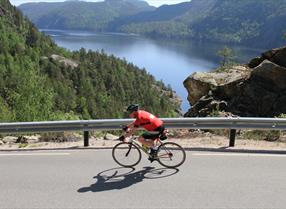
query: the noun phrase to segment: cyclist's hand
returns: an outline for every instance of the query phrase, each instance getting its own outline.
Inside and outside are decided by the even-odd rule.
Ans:
[[[123,126],[122,129],[123,131],[127,131],[128,130],[128,126]]]
[[[130,130],[131,129],[127,126],[123,126],[122,130],[126,132],[129,132]]]
[[[120,141],[124,141],[125,140],[125,136],[121,136],[117,139]]]

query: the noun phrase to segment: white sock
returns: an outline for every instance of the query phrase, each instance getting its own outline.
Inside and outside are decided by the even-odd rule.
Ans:
[[[151,147],[151,149],[156,150],[158,149],[158,146],[155,146]]]

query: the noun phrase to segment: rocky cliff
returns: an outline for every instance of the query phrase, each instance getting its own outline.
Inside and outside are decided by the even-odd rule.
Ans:
[[[221,72],[195,73],[190,76],[184,81],[184,85],[188,92],[188,97],[191,107],[185,115],[187,117],[204,117],[210,115],[219,115],[222,113],[247,117],[271,117],[279,115],[286,112],[286,47],[282,47],[262,53],[261,56],[253,59],[246,65],[241,65],[233,66]]]

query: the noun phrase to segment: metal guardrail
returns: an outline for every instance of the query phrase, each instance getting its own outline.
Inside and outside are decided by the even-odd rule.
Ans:
[[[230,136],[230,146],[234,146],[235,134],[235,129],[255,129],[278,130],[286,130],[286,119],[276,118],[243,118],[239,117],[217,118],[212,117],[210,118],[161,118],[164,122],[166,128],[171,129],[228,129],[232,130]],[[124,125],[131,123],[134,119],[104,119],[102,120],[88,120],[66,121],[58,121],[36,122],[27,122],[5,123],[0,123],[0,133],[4,134],[19,133],[28,133],[51,132],[76,131],[85,131],[84,137],[85,135],[84,145],[88,147],[88,131],[97,130],[119,130]]]

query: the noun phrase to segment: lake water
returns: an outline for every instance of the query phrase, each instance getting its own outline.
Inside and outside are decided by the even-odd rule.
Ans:
[[[202,71],[210,71],[219,66],[220,60],[221,58],[217,55],[217,51],[222,49],[225,45],[210,43],[199,43],[195,41],[178,41],[154,40],[135,35],[111,33],[97,33],[81,31],[46,30],[45,30],[41,30],[52,37],[57,44],[70,50],[76,50],[83,48],[94,50],[103,50],[108,54],[113,54],[118,57],[123,58],[141,68],[145,68],[150,74],[154,75],[157,80],[161,80],[166,84],[171,86],[182,99],[182,108],[183,112],[186,112],[190,106],[187,100],[187,91],[183,85],[183,81],[190,75],[195,72]],[[252,58],[259,55],[264,50],[252,49],[240,46],[231,46],[236,55],[236,61],[240,63],[246,63]]]

